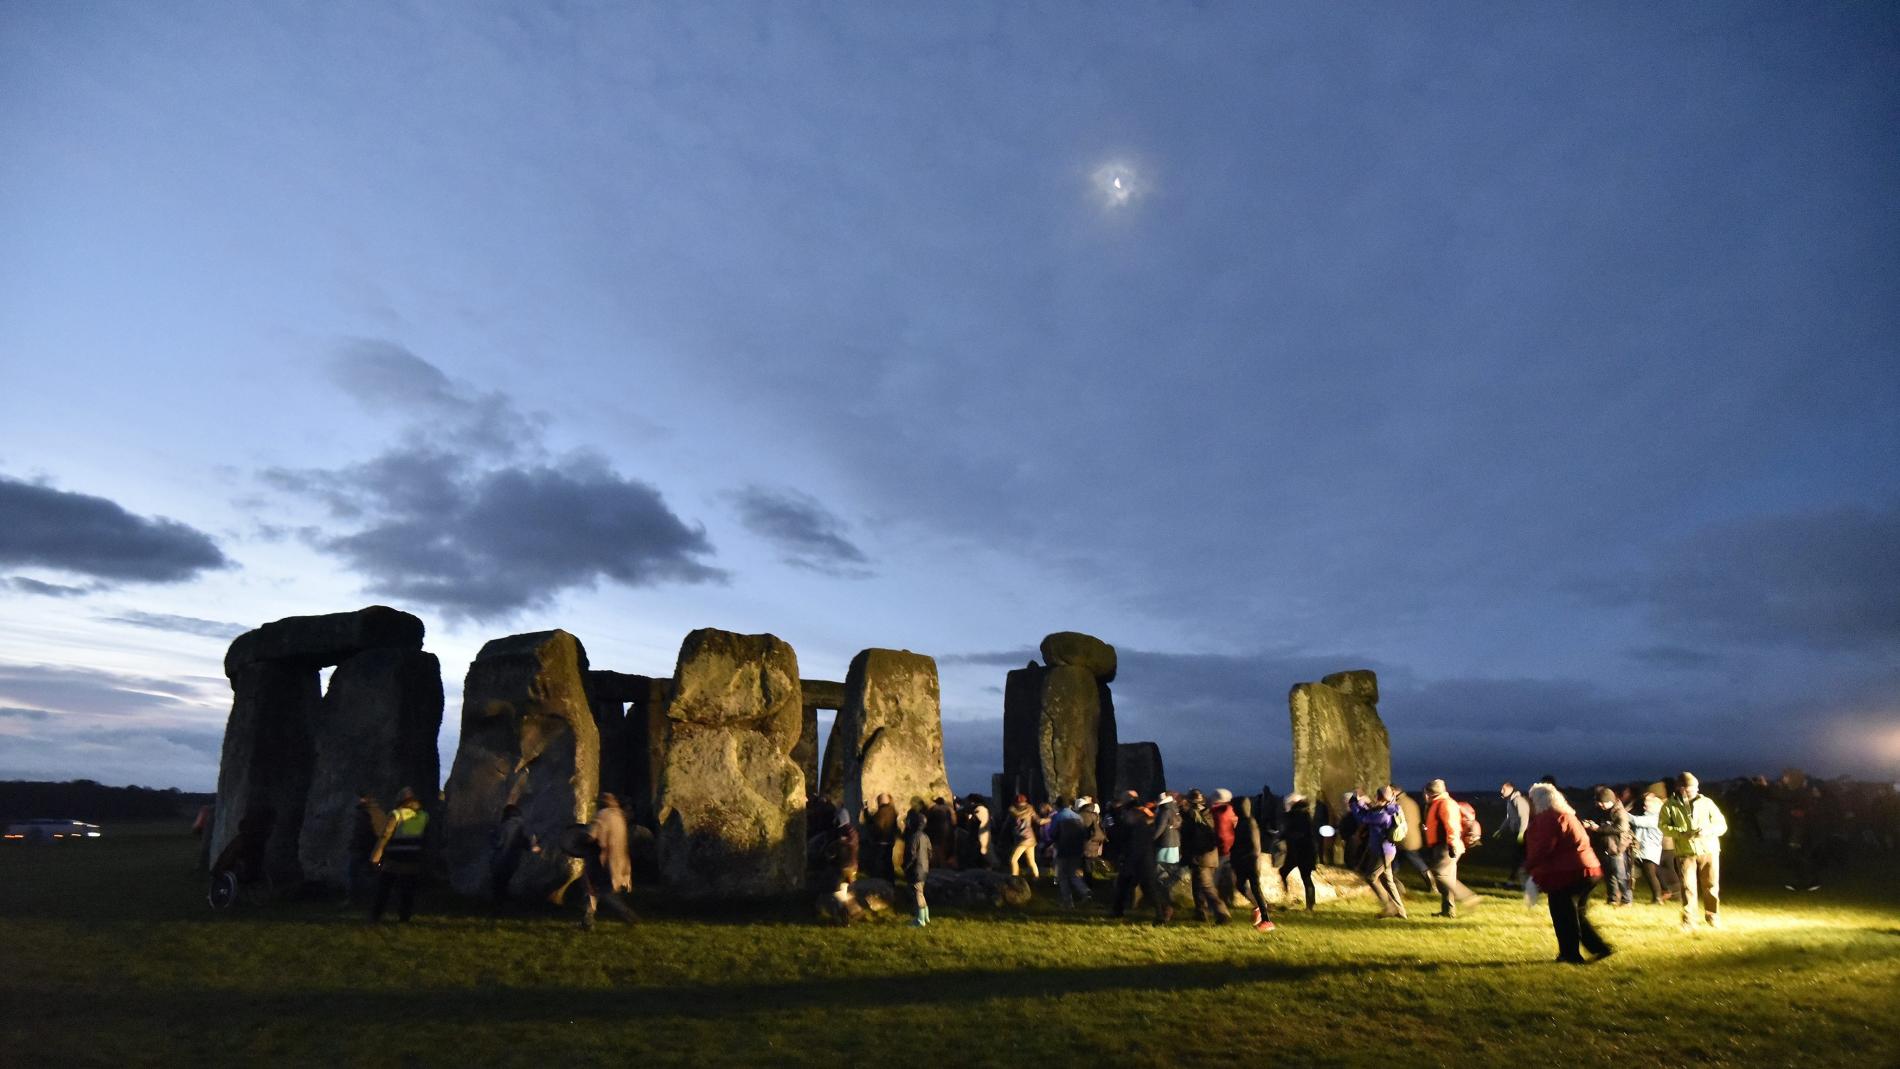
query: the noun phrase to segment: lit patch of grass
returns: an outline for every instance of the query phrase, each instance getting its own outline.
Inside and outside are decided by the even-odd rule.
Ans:
[[[1814,895],[1750,886],[1745,865],[1733,866],[1723,931],[1681,934],[1672,906],[1591,911],[1619,952],[1589,968],[1556,966],[1547,915],[1500,893],[1457,921],[1433,920],[1421,895],[1411,922],[1379,922],[1362,903],[1284,914],[1276,933],[1178,922],[1167,929],[1108,919],[1099,909],[1065,914],[1043,899],[1024,915],[963,915],[935,908],[928,930],[888,921],[839,930],[811,923],[804,908],[753,907],[728,916],[679,910],[638,895],[643,923],[578,932],[569,913],[489,913],[435,894],[412,924],[372,926],[327,902],[279,902],[216,916],[205,906],[188,839],[117,830],[107,840],[74,848],[6,850],[0,890],[0,1045],[9,1064],[277,1063],[519,1065],[661,1062],[732,1063],[1200,1064],[1231,1060],[1293,1065],[1703,1062],[1707,1064],[1900,1065],[1893,1018],[1900,1001],[1900,932],[1892,872],[1868,870]]]

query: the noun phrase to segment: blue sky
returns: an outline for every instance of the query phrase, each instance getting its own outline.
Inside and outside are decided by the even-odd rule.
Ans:
[[[839,679],[858,648],[907,647],[940,659],[952,786],[978,789],[1000,762],[1001,679],[1049,630],[1086,630],[1120,646],[1122,737],[1159,740],[1175,780],[1235,788],[1288,780],[1287,687],[1348,666],[1380,670],[1400,778],[1645,777],[1680,768],[1900,775],[1900,19],[1882,5],[1187,6],[122,4],[19,3],[0,11],[0,567],[0,774],[209,787],[228,698],[219,658],[230,633],[278,617],[388,603],[422,615],[449,677],[444,750],[452,752],[462,669],[487,637],[561,625],[581,637],[597,667],[665,675],[690,628],[772,631],[795,645],[805,675]]]

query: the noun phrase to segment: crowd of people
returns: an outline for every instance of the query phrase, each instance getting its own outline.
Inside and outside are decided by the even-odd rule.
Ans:
[[[1246,902],[1256,932],[1276,930],[1264,881],[1278,877],[1282,898],[1316,908],[1320,864],[1344,862],[1366,883],[1381,919],[1408,918],[1403,868],[1413,870],[1437,902],[1433,917],[1452,919],[1485,900],[1459,878],[1460,861],[1486,840],[1474,806],[1433,779],[1417,796],[1389,784],[1354,791],[1334,801],[1291,795],[1159,791],[1147,799],[1130,790],[1104,808],[1096,799],[1060,797],[1039,805],[1018,794],[997,814],[983,795],[898,801],[882,793],[855,813],[814,795],[807,807],[811,867],[832,887],[842,921],[856,916],[851,887],[863,875],[909,887],[914,926],[929,925],[928,876],[932,869],[984,869],[1051,883],[1064,910],[1097,902],[1118,919],[1144,904],[1158,926],[1173,922],[1175,887],[1186,880],[1196,919],[1221,925],[1232,921],[1231,900]],[[1900,801],[1892,785],[1819,782],[1791,769],[1772,782],[1762,775],[1730,783],[1720,804],[1687,771],[1664,783],[1594,786],[1576,807],[1548,775],[1522,791],[1511,781],[1500,785],[1501,820],[1489,837],[1511,868],[1502,885],[1547,902],[1560,962],[1580,963],[1614,953],[1588,915],[1598,888],[1611,909],[1633,905],[1639,875],[1651,904],[1677,903],[1682,928],[1721,927],[1721,845],[1732,834],[1759,856],[1778,854],[1788,890],[1818,891],[1821,873],[1863,848],[1893,850],[1900,827]],[[366,792],[358,801],[346,876],[350,899],[373,892],[369,916],[379,920],[394,897],[401,920],[410,919],[431,836],[429,814],[416,792],[405,788],[387,811]],[[621,896],[632,889],[629,825],[618,797],[603,793],[590,823],[568,828],[553,847],[579,862],[583,927],[592,927],[599,909],[630,923],[636,918]],[[501,902],[525,861],[545,848],[510,804],[493,832],[489,890]],[[269,816],[253,812],[213,866],[214,872],[260,868]]]

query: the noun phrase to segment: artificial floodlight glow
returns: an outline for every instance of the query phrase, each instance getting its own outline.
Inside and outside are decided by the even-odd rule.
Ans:
[[[1323,837],[1333,837],[1336,833],[1335,828],[1331,825],[1322,825],[1319,830],[1319,834]]]

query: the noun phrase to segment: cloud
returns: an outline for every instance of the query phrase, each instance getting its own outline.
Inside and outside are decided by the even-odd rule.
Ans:
[[[152,629],[195,635],[220,640],[230,640],[251,629],[243,624],[205,619],[187,616],[130,610],[117,615],[100,617],[104,620]]]
[[[754,486],[727,495],[737,508],[741,522],[749,530],[779,546],[785,563],[824,574],[852,578],[867,578],[874,574],[864,567],[868,559],[861,549],[843,535],[844,522],[811,497],[793,490],[775,490]]]
[[[45,710],[8,706],[0,706],[0,719],[15,719],[35,721],[43,721],[48,719],[53,715]]]
[[[357,342],[337,360],[339,381],[368,405],[400,411],[413,420],[403,443],[363,463],[330,469],[267,469],[259,475],[269,486],[320,503],[334,519],[357,524],[345,534],[303,530],[306,543],[339,557],[367,579],[373,593],[435,608],[453,617],[493,619],[550,604],[562,591],[608,580],[631,586],[725,581],[726,573],[704,562],[715,553],[702,525],[689,525],[670,509],[656,487],[615,471],[602,456],[585,450],[550,458],[541,444],[539,420],[522,415],[500,394],[475,392],[450,380],[426,361],[387,343]]]
[[[1626,650],[1626,656],[1644,665],[1669,671],[1694,671],[1711,669],[1719,666],[1725,662],[1725,658],[1717,654],[1672,644],[1659,644]]]
[[[46,485],[0,476],[0,514],[7,518],[0,526],[0,563],[51,568],[104,579],[149,582],[177,582],[193,578],[203,571],[229,567],[232,563],[206,534],[172,519],[138,517],[106,498],[58,490]]]
[[[420,424],[410,432],[459,451],[478,451],[500,456],[513,456],[525,449],[538,449],[547,420],[543,415],[522,412],[506,395],[498,391],[479,392],[457,382],[403,346],[381,339],[352,339],[328,363],[331,380],[368,410],[400,413]]]
[[[1878,509],[1850,506],[1823,511],[1755,517],[1705,528],[1677,549],[1657,571],[1651,600],[1659,625],[1670,633],[1717,641],[1806,646],[1834,650],[1891,649],[1900,636],[1900,505]]]
[[[84,668],[39,664],[0,663],[0,700],[57,712],[105,716],[120,716],[158,713],[169,714],[188,707],[214,707],[219,681],[147,677]]]
[[[0,581],[7,587],[24,594],[62,598],[79,596],[94,592],[99,588],[69,586],[45,582],[21,576],[12,576]]]

